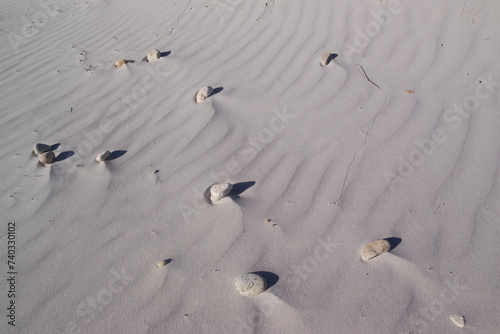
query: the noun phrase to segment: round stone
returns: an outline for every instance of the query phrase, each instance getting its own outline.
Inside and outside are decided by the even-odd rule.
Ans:
[[[42,153],[39,157],[39,161],[44,164],[51,164],[55,159],[55,153],[52,151],[47,151],[49,152]]]
[[[240,295],[247,296],[252,296],[257,295],[265,291],[267,287],[267,283],[265,279],[259,275],[252,273],[247,273],[236,279],[235,284],[236,288]]]
[[[149,62],[154,61],[159,59],[161,55],[160,51],[156,49],[152,49],[147,55],[147,61]]]
[[[233,185],[229,183],[226,183],[222,184],[216,184],[210,187],[210,199],[213,203],[214,202],[218,201],[229,194],[232,189]]]
[[[369,242],[364,248],[362,254],[362,260],[366,262],[367,262],[372,259],[385,252],[389,251],[391,247],[390,243],[386,240],[382,239],[371,242]]]
[[[39,155],[43,153],[51,150],[51,146],[42,143],[38,143],[34,145],[34,150],[35,154]]]
[[[96,157],[96,161],[101,162],[102,162],[109,158],[109,157],[111,153],[108,149],[107,151],[101,153]]]
[[[200,103],[210,96],[213,92],[213,88],[209,86],[205,86],[199,90],[196,96],[196,102],[199,103]]]

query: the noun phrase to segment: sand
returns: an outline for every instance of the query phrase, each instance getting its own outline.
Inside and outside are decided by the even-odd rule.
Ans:
[[[25,1],[3,0],[0,5],[0,62],[1,196],[2,228],[0,240],[4,284],[0,286],[1,333],[456,333],[496,333],[500,324],[499,311],[500,243],[500,122],[499,1],[460,1],[356,0],[267,1],[227,0],[139,1],[125,0]],[[248,272],[267,272],[268,289],[255,297],[240,296],[234,286],[235,279]],[[363,247],[370,241],[389,238],[399,241],[390,251],[365,264],[360,258]],[[214,183],[233,183],[231,194],[212,205],[204,192]],[[56,157],[53,163],[42,167],[32,152],[35,143],[49,144]],[[215,90],[203,103],[193,103],[193,95],[207,84]],[[465,328],[459,329],[448,317],[456,314],[466,317]],[[153,48],[161,51],[158,61],[141,61]],[[108,150],[112,153],[103,163],[95,162],[97,155]],[[332,53],[328,66],[320,66],[322,55]],[[124,58],[128,61],[118,68],[113,65]],[[157,261],[169,259],[161,268]]]

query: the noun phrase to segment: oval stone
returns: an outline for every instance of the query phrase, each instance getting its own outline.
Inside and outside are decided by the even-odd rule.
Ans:
[[[213,88],[209,86],[204,86],[206,87],[201,88],[196,95],[196,102],[199,103],[200,103],[210,96],[211,96],[213,92]]]
[[[465,325],[465,318],[463,316],[457,315],[453,315],[449,317],[458,327],[463,328]]]
[[[235,282],[235,286],[240,295],[247,296],[252,296],[257,295],[265,291],[267,287],[267,283],[265,279],[259,275],[252,273],[247,273],[238,278]]]
[[[106,151],[97,155],[96,159],[97,160],[95,161],[102,162],[109,158],[109,157],[111,153],[109,150]]]
[[[123,59],[121,60],[120,60],[116,62],[115,63],[115,67],[118,68],[119,68],[125,64],[129,62],[128,61],[127,59]]]
[[[369,242],[364,248],[361,257],[363,261],[367,262],[372,259],[385,252],[389,251],[391,247],[390,243],[386,240],[382,239],[371,242]]]
[[[329,53],[327,53],[323,55],[320,61],[320,63],[322,66],[326,66],[330,63],[332,55]]]
[[[34,145],[34,150],[35,154],[39,155],[43,153],[51,150],[51,146],[42,143],[38,143]]]
[[[232,189],[233,185],[229,183],[226,183],[222,184],[216,184],[210,187],[210,199],[213,203],[214,202],[218,201],[229,194]]]
[[[39,161],[44,164],[51,164],[55,159],[55,153],[52,151],[47,151],[49,152],[42,153],[39,157]]]

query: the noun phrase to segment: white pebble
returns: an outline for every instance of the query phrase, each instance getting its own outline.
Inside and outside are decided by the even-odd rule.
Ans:
[[[463,316],[457,315],[453,315],[449,317],[458,327],[463,328],[465,325],[465,320]]]
[[[44,164],[50,164],[54,161],[55,157],[55,153],[52,151],[47,151],[49,152],[42,153],[39,157],[39,161]]]
[[[46,144],[40,143],[38,143],[34,145],[34,150],[35,154],[39,155],[45,152],[50,151],[51,148],[52,147]]]
[[[226,183],[222,184],[216,184],[210,187],[210,199],[213,203],[214,202],[218,201],[229,194],[232,189],[233,185],[229,183]]]
[[[332,56],[332,54],[328,53],[327,53],[323,55],[320,61],[320,63],[322,66],[326,66],[330,63]]]
[[[209,86],[205,86],[199,90],[196,96],[196,102],[199,103],[200,103],[210,96],[213,92],[213,88]]]
[[[147,55],[147,61],[149,62],[154,61],[159,59],[161,54],[159,50],[155,49],[152,49]]]
[[[252,296],[257,295],[265,291],[267,287],[267,283],[265,279],[257,274],[251,273],[247,273],[236,279],[235,284],[236,288],[240,295],[247,296]]]
[[[362,254],[362,260],[366,262],[385,252],[389,251],[391,247],[390,243],[386,240],[381,239],[371,242],[369,242],[364,248]]]
[[[116,62],[115,63],[115,67],[118,68],[119,68],[125,64],[129,62],[127,61],[129,60],[123,59],[121,60],[120,60]]]
[[[157,267],[162,267],[168,264],[168,260],[161,260],[157,262]]]
[[[111,153],[109,150],[106,151],[97,155],[96,159],[97,160],[95,161],[102,162],[109,158],[109,157]]]

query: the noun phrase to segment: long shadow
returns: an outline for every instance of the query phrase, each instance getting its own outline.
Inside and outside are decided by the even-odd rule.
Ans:
[[[221,92],[222,90],[223,92],[223,87],[216,87],[218,88],[214,88],[212,95],[215,95]]]
[[[260,271],[256,272],[252,272],[262,277],[266,280],[267,284],[267,288],[266,290],[270,288],[276,284],[279,280],[279,276],[271,272],[263,271]]]
[[[388,241],[390,243],[391,247],[389,251],[392,251],[394,249],[401,243],[402,239],[400,238],[395,237],[391,237],[389,238],[385,238],[384,240]]]
[[[245,191],[254,185],[255,185],[256,182],[254,181],[248,181],[246,182],[242,182],[234,184],[233,183],[233,187],[229,195],[234,196],[238,196]]]
[[[124,155],[127,151],[125,150],[116,150],[112,152],[106,160],[114,160]]]
[[[59,154],[57,156],[54,160],[54,162],[57,162],[62,161],[74,155],[76,153],[73,151],[64,151],[66,152],[62,152]]]
[[[163,52],[160,52],[160,58],[165,57],[171,54],[171,51],[167,51]]]
[[[50,150],[53,151],[57,149],[60,145],[60,143],[58,143],[51,145],[51,146]]]

